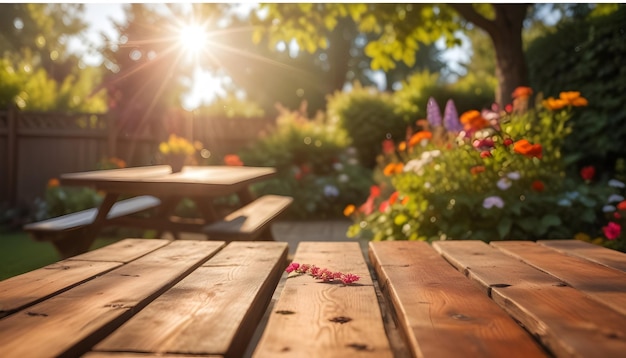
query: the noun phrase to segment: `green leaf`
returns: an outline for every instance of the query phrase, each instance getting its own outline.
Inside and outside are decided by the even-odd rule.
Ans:
[[[509,217],[504,217],[498,222],[497,229],[500,239],[504,239],[509,233],[511,229],[513,222]]]
[[[553,214],[547,214],[542,217],[541,222],[542,226],[548,227],[553,226],[558,226],[562,224],[561,219],[557,216]]]

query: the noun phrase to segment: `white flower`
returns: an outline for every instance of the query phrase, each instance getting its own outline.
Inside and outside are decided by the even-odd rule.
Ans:
[[[335,197],[339,196],[339,189],[333,185],[325,185],[324,188],[324,195],[327,197]]]
[[[341,183],[345,183],[349,181],[349,176],[347,174],[343,173],[338,176],[338,181]]]
[[[624,201],[624,197],[620,195],[616,194],[612,194],[608,199],[607,202],[611,203],[615,202],[619,202]]]
[[[616,210],[615,206],[610,205],[607,205],[603,206],[602,210],[604,213],[613,212]]]
[[[487,209],[489,209],[493,207],[503,208],[504,204],[504,201],[498,196],[491,196],[486,198],[485,198],[483,202],[483,207]]]
[[[337,171],[342,171],[343,169],[343,164],[339,162],[337,162],[333,164],[333,168]]]
[[[577,192],[567,192],[566,195],[567,198],[571,200],[574,200],[576,199],[581,195]]]
[[[572,204],[570,200],[566,198],[559,200],[557,204],[560,206],[570,207]]]
[[[502,190],[506,190],[511,187],[512,183],[508,178],[501,178],[497,183],[497,187]]]
[[[608,185],[612,187],[619,188],[624,188],[626,185],[622,182],[618,180],[614,179],[610,179],[612,180],[609,180]]]
[[[516,171],[517,172],[512,172],[507,174],[507,177],[512,180],[519,180],[521,177],[520,173]]]

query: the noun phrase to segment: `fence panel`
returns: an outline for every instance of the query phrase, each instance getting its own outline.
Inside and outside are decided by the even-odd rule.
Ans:
[[[0,112],[0,205],[11,207],[31,207],[36,198],[43,198],[47,181],[64,173],[96,169],[97,163],[103,159],[113,156],[126,160],[129,166],[155,164],[157,160],[158,143],[166,139],[167,133],[146,132],[136,138],[117,134],[107,115],[25,112],[10,108]],[[193,140],[199,140],[210,151],[217,161],[225,154],[234,153],[251,142],[257,139],[259,134],[272,130],[273,120],[262,119],[190,117],[180,119],[185,122],[178,128],[184,128],[183,133],[177,133]]]

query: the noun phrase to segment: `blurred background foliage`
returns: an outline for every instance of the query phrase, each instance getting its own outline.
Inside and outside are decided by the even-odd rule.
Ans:
[[[274,183],[272,191],[302,195],[300,216],[311,213],[335,215],[342,202],[357,202],[356,197],[367,196],[368,169],[372,169],[384,138],[405,138],[407,126],[426,116],[426,103],[431,95],[441,106],[452,98],[459,112],[489,107],[502,93],[501,49],[493,43],[494,30],[483,24],[510,16],[520,21],[521,53],[515,60],[528,74],[519,80],[550,97],[562,90],[578,90],[589,100],[589,107],[571,119],[574,130],[564,148],[572,171],[593,162],[610,171],[616,158],[624,156],[626,110],[623,105],[626,9],[623,4],[382,4],[261,4],[242,11],[239,4],[123,4],[125,20],[112,22],[116,35],[101,33],[102,44],[93,44],[86,35],[85,4],[0,4],[0,107],[13,105],[23,110],[37,110],[109,113],[117,119],[119,134],[131,136],[144,128],[157,128],[173,107],[211,116],[276,118],[276,129],[240,154],[246,164],[278,166],[285,186]],[[178,27],[193,20],[202,23],[210,34],[211,47],[198,54],[193,62],[183,56],[175,35]],[[198,68],[212,73],[220,88],[212,102],[204,102],[195,108],[184,108],[184,99],[193,86],[194,73]],[[81,54],[68,50],[72,40],[87,44],[88,53],[101,55],[102,63],[88,66]],[[446,48],[456,48],[456,62],[451,62]],[[340,174],[348,174],[350,182],[339,182]],[[344,198],[333,198],[335,186]],[[296,179],[302,171],[310,175]],[[310,184],[310,191],[300,189]]]

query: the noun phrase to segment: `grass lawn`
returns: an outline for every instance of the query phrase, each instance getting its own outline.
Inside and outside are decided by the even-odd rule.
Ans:
[[[13,232],[4,232],[0,233],[0,280],[14,276],[42,267],[60,260],[61,259],[51,244],[46,242],[38,242],[31,239],[27,233],[19,231]],[[103,237],[97,239],[91,247],[92,250],[112,243],[121,239],[121,237]]]

